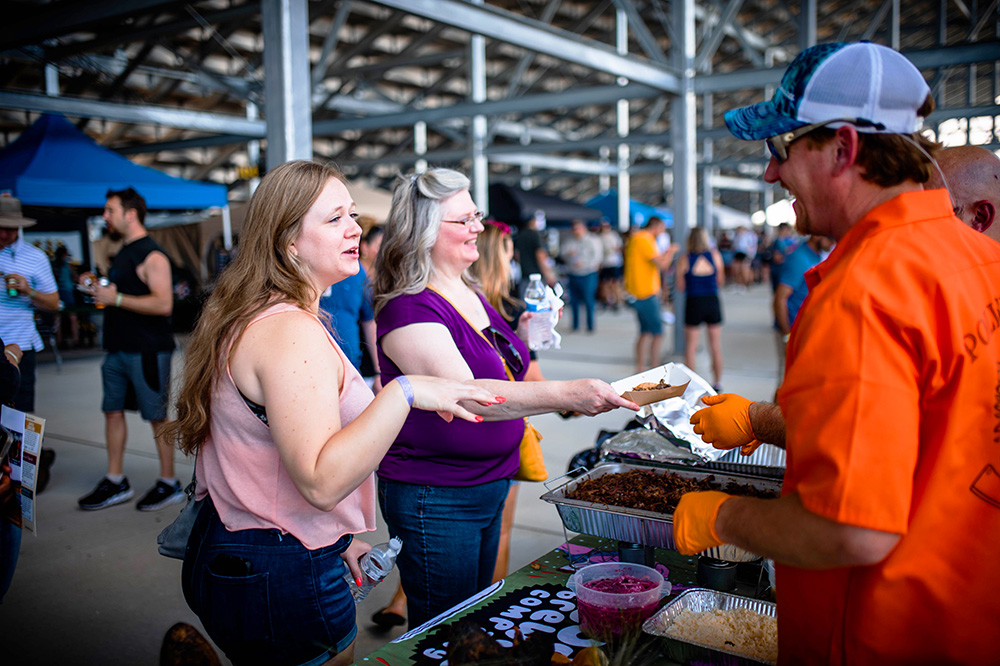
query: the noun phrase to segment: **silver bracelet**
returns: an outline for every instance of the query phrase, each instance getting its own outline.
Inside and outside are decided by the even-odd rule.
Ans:
[[[414,398],[414,394],[412,386],[408,378],[404,375],[400,375],[395,380],[400,386],[407,401],[409,407],[413,407]]]

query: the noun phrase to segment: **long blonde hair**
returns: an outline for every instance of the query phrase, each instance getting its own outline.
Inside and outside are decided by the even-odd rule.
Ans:
[[[401,176],[395,188],[381,247],[375,263],[375,276],[372,284],[374,313],[377,315],[385,304],[399,295],[419,293],[425,289],[433,272],[431,251],[437,239],[441,223],[441,200],[468,189],[471,181],[458,171],[441,168],[432,168],[423,173]],[[463,277],[470,285],[474,283],[468,274]]]
[[[183,385],[177,401],[177,419],[165,425],[165,436],[187,454],[197,451],[210,431],[212,391],[222,372],[227,349],[237,344],[247,324],[260,312],[276,303],[293,303],[307,310],[316,297],[315,289],[308,280],[306,268],[291,251],[291,245],[299,235],[303,217],[332,178],[345,180],[340,172],[327,165],[302,160],[283,163],[264,176],[249,203],[236,259],[223,272],[206,303],[186,350]]]
[[[698,227],[689,230],[687,246],[688,253],[699,254],[710,250],[710,246],[707,233],[704,228]]]
[[[491,223],[486,223],[483,230],[477,238],[477,247],[480,257],[472,264],[471,272],[478,281],[486,300],[508,321],[518,305],[518,301],[510,296],[511,280],[509,257],[510,252],[504,247],[511,242],[510,234]]]

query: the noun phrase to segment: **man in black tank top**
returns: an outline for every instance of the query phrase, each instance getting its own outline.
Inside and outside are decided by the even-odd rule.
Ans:
[[[174,473],[173,447],[158,434],[167,417],[171,355],[175,347],[170,322],[173,303],[170,262],[165,254],[147,233],[144,223],[146,208],[144,199],[132,188],[109,192],[103,216],[112,235],[121,237],[125,243],[111,265],[108,285],[96,283],[92,288],[95,301],[104,306],[104,348],[107,354],[102,365],[103,399],[102,407],[106,420],[108,459],[107,474],[92,492],[78,500],[82,509],[95,510],[128,501],[134,495],[123,469],[127,431],[124,409],[137,410],[152,425],[160,461],[160,478],[135,507],[150,512],[185,500],[185,496]]]

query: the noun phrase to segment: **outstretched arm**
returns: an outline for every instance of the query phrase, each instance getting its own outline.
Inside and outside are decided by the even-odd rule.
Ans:
[[[340,422],[339,399],[345,369],[322,325],[313,316],[299,312],[288,312],[262,319],[248,328],[231,354],[230,369],[237,387],[251,400],[265,406],[271,434],[281,460],[297,489],[310,504],[327,511],[349,494],[374,471],[399,432],[410,409],[408,391],[400,381],[392,381],[355,420],[346,425]],[[496,403],[496,394],[472,384],[427,377],[412,376],[408,378],[412,388],[413,407],[441,413],[449,420],[453,415],[472,421],[482,419],[465,408],[466,403]]]
[[[471,381],[506,399],[504,404],[487,408],[481,405],[469,404],[467,408],[489,420],[505,420],[555,411],[568,410],[594,415],[620,407],[638,410],[638,406],[622,398],[605,382],[595,379],[582,379],[567,381],[532,381],[512,382],[504,380],[474,379],[472,372],[456,346],[446,327],[435,323],[418,323],[396,329],[381,337],[382,350],[403,372],[430,375],[464,381]]]

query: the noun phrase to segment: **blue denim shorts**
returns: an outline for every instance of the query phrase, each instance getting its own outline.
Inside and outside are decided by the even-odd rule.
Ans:
[[[182,589],[188,604],[201,620],[209,636],[235,665],[319,666],[352,644],[357,634],[355,602],[344,579],[347,569],[340,555],[352,541],[350,534],[330,546],[309,551],[296,538],[273,529],[252,529],[229,532],[221,522],[210,498],[206,500],[192,531],[182,571]]]
[[[109,352],[101,365],[104,396],[102,404],[102,412],[114,412],[126,410],[138,410],[146,421],[158,421],[166,419],[169,394],[171,359],[172,351],[144,353]]]
[[[636,311],[638,318],[641,335],[642,334],[662,335],[662,321],[659,300],[659,295],[654,295],[648,298],[640,300],[636,300],[632,305]]]
[[[391,535],[402,538],[403,546],[397,561],[402,585],[407,597],[409,627],[416,627],[471,596],[492,583],[500,537],[502,512],[511,482],[504,479],[466,487],[428,486],[379,479],[378,493],[381,511]]]

